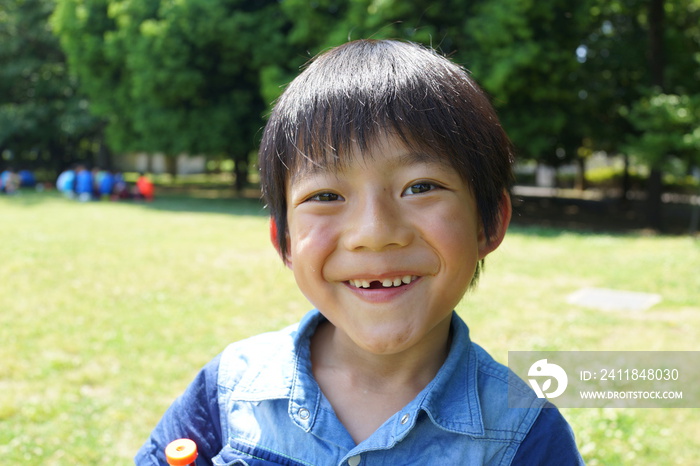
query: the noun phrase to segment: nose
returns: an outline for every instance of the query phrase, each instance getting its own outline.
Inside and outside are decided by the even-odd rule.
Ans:
[[[349,209],[347,222],[344,231],[344,244],[347,249],[353,251],[381,251],[387,249],[404,247],[410,243],[413,237],[412,229],[410,225],[410,220],[400,206],[398,200],[393,199],[389,196],[378,194],[364,199]]]

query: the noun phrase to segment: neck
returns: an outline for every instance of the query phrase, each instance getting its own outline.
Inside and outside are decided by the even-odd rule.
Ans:
[[[395,354],[375,354],[358,347],[341,331],[328,322],[321,324],[312,339],[312,363],[315,374],[318,370],[331,371],[339,375],[354,388],[367,392],[381,393],[386,392],[409,391],[414,397],[434,378],[447,357],[451,343],[450,332],[451,319],[447,318],[432,330],[430,335],[420,344]]]

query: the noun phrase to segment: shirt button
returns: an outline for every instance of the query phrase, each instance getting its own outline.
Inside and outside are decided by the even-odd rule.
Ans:
[[[357,466],[359,465],[361,461],[361,456],[359,455],[355,455],[357,456],[350,457],[348,460],[348,465],[351,466]]]
[[[400,420],[400,423],[403,425],[405,425],[408,421],[410,417],[409,414],[404,414]]]
[[[299,417],[303,420],[305,420],[309,419],[310,415],[310,414],[309,410],[305,408],[301,408],[298,412]]]

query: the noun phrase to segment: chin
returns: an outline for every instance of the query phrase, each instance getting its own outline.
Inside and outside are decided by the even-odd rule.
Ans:
[[[410,333],[398,335],[394,334],[390,335],[374,335],[356,340],[355,343],[366,351],[376,355],[390,355],[399,353],[407,349],[411,346],[412,336]]]

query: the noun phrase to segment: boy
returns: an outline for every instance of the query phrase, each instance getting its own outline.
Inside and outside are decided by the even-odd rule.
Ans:
[[[470,341],[466,325],[453,310],[477,277],[484,258],[501,243],[510,219],[511,206],[507,190],[511,182],[512,147],[486,97],[464,70],[425,48],[410,43],[362,40],[349,43],[321,55],[288,87],[275,106],[262,138],[260,154],[263,193],[271,212],[271,240],[308,300],[318,309],[307,314],[298,326],[234,343],[203,369],[184,395],[174,403],[137,456],[137,464],[162,464],[165,444],[179,437],[193,438],[200,450],[199,464],[333,465],[582,464],[569,426],[556,409],[540,400],[523,383],[522,394],[530,409],[507,408],[507,369]]]

